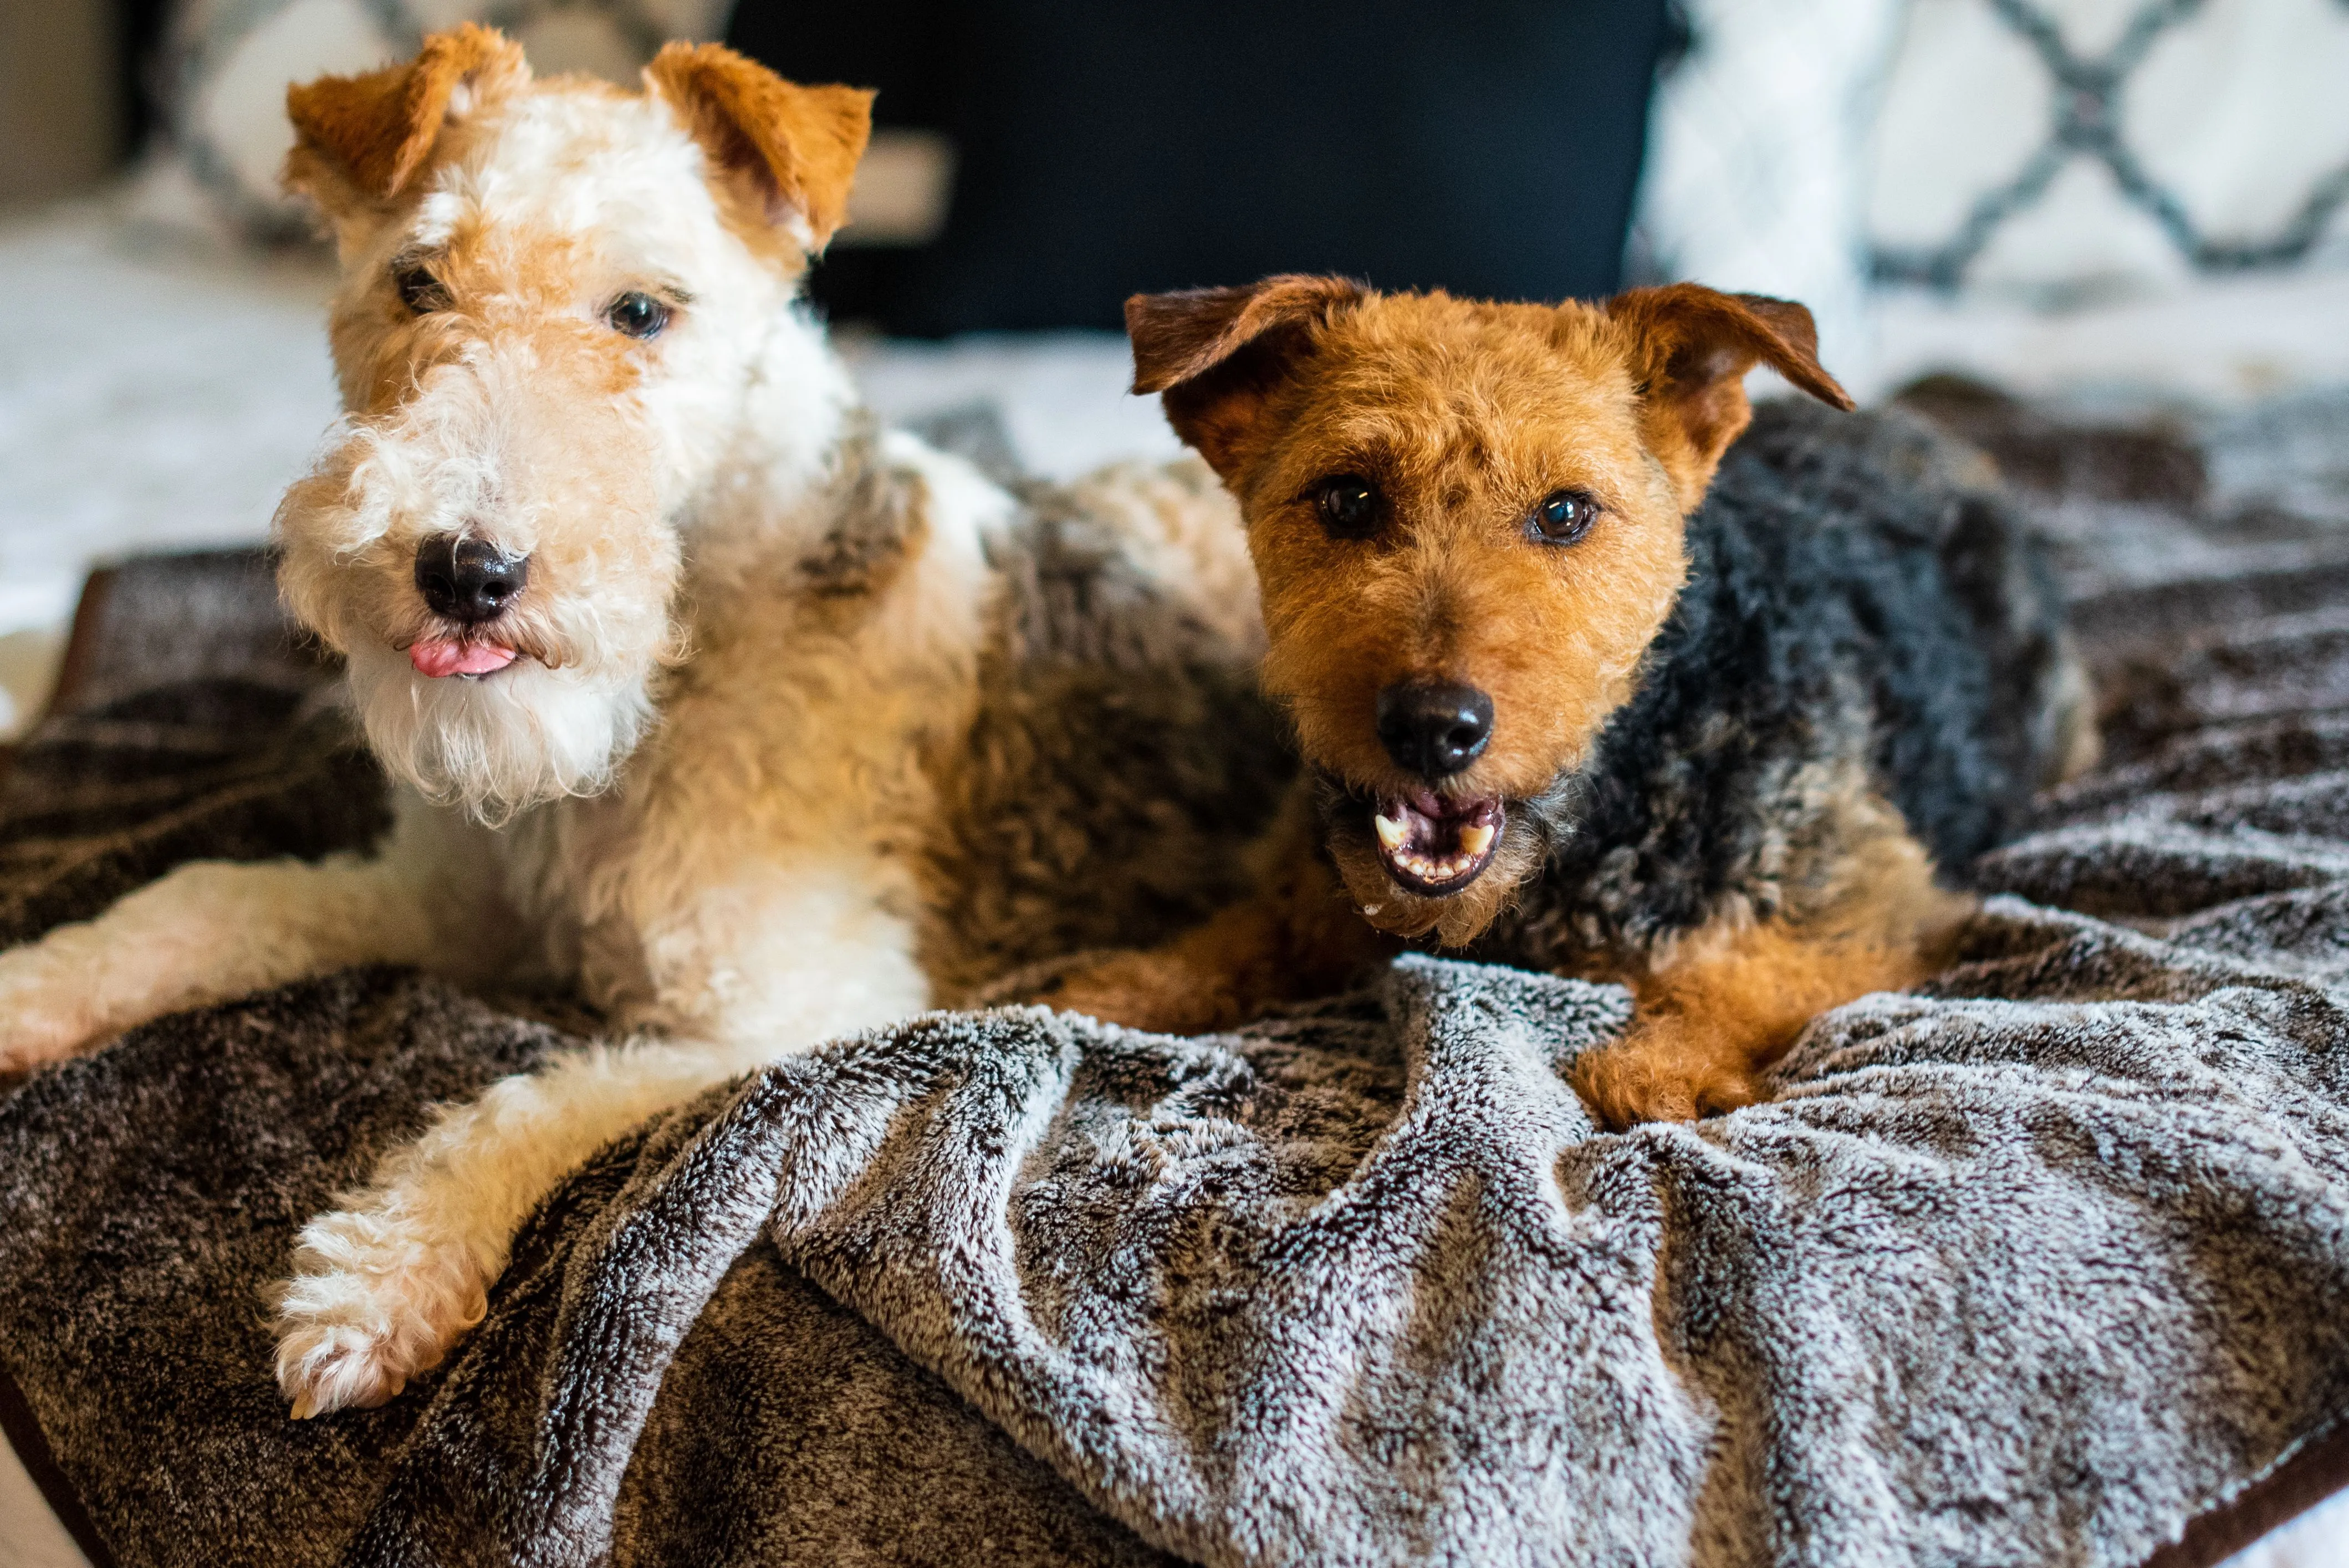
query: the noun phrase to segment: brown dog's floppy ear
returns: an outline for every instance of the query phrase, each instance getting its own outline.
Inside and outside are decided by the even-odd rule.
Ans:
[[[399,193],[423,165],[449,117],[492,94],[508,91],[530,79],[522,48],[493,29],[469,23],[427,37],[418,56],[407,63],[353,77],[327,77],[287,88],[287,112],[296,132],[296,146],[287,160],[285,183],[324,200],[331,193],[321,175],[331,170],[365,197],[381,201]]]
[[[1799,304],[1759,295],[1730,294],[1689,283],[1625,292],[1607,303],[1606,314],[1630,334],[1632,366],[1648,413],[1648,441],[1673,475],[1684,506],[1693,507],[1729,445],[1752,419],[1742,379],[1758,363],[1767,363],[1803,392],[1846,411],[1856,403],[1817,361],[1816,327],[1810,312]]]
[[[1366,296],[1363,286],[1345,279],[1283,273],[1250,285],[1132,296],[1124,310],[1135,363],[1133,392],[1161,392],[1167,418],[1177,434],[1229,481],[1244,466],[1255,445],[1248,439],[1268,398],[1287,373],[1310,326]]]
[[[785,80],[755,61],[720,45],[673,42],[665,46],[645,70],[648,82],[682,117],[715,167],[747,181],[762,201],[764,220],[774,224],[804,223],[807,249],[819,252],[845,220],[849,192],[870,133],[872,91],[839,86],[803,87]]]

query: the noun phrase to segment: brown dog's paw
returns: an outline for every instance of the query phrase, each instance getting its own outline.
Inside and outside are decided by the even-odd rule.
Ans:
[[[1762,1097],[1752,1075],[1735,1055],[1682,1019],[1666,1019],[1640,1025],[1620,1043],[1581,1057],[1568,1080],[1603,1130],[1620,1131],[1649,1121],[1690,1121],[1752,1104]]]
[[[1149,951],[1105,954],[1061,969],[1014,995],[996,995],[994,1000],[1030,1002],[1144,1031],[1170,1034],[1197,1034],[1231,1026],[1237,1012],[1226,989],[1203,983],[1198,972]]]

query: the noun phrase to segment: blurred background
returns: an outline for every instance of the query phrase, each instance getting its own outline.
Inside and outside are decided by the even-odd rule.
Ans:
[[[1681,277],[1801,299],[1817,313],[1829,367],[1875,399],[1931,374],[2072,407],[2161,411],[2186,428],[2264,408],[2307,449],[2275,472],[2317,473],[2318,512],[2349,489],[2349,0],[1463,0],[1446,6],[1216,0],[1157,8],[1033,0],[865,0],[857,5],[709,0],[0,0],[0,290],[15,317],[0,346],[0,738],[32,716],[87,570],[140,549],[253,542],[334,411],[321,321],[330,273],[303,216],[275,193],[287,81],[370,67],[411,51],[421,33],[473,16],[521,36],[541,72],[580,68],[625,81],[666,37],[724,38],[793,77],[879,87],[876,137],[847,227],[812,283],[876,404],[899,418],[992,407],[1020,464],[1050,475],[1174,447],[1150,401],[1127,397],[1118,304],[1132,291],[1237,282],[1278,270],[1337,270],[1382,284],[1545,300]]]

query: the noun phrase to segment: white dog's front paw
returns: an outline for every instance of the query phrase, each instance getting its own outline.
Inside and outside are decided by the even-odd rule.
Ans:
[[[297,1419],[350,1408],[373,1408],[398,1396],[410,1378],[439,1365],[456,1340],[486,1311],[485,1274],[463,1245],[403,1234],[400,1220],[364,1211],[345,1211],[316,1218],[302,1233],[295,1277],[277,1289],[277,1380]]]
[[[80,966],[62,962],[42,943],[0,952],[0,1072],[25,1072],[71,1057],[105,1036],[106,1032],[93,1005],[91,978]]]

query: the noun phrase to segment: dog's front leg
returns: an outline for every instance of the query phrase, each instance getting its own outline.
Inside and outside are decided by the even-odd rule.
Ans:
[[[1805,918],[1730,921],[1692,934],[1664,961],[1638,972],[1618,975],[1635,994],[1634,1023],[1623,1040],[1582,1056],[1572,1069],[1570,1082],[1602,1126],[1619,1130],[1650,1120],[1689,1120],[1750,1104],[1760,1097],[1758,1075],[1787,1050],[1816,1015],[1872,992],[1907,988],[1939,970],[1974,901],[1935,886],[1922,849],[1902,836],[1883,839],[1855,856],[1860,874],[1833,904]]]
[[[425,1135],[383,1159],[368,1189],[344,1195],[343,1209],[314,1218],[299,1234],[294,1278],[278,1287],[276,1376],[297,1419],[348,1407],[373,1408],[398,1394],[410,1377],[433,1367],[486,1310],[487,1288],[503,1271],[513,1234],[534,1207],[595,1150],[644,1119],[755,1065],[762,1054],[710,1045],[639,1041],[562,1054],[533,1072],[508,1076],[471,1103],[444,1108]]]
[[[1356,913],[1339,881],[1317,855],[1271,862],[1280,870],[1255,895],[1160,948],[1102,954],[1061,970],[1015,1000],[1030,1000],[1128,1026],[1169,1034],[1194,1034],[1234,1026],[1281,1003],[1333,994],[1402,948],[1399,942],[1374,930]]]
[[[475,830],[419,802],[405,802],[382,855],[335,854],[318,861],[193,861],[127,895],[93,920],[57,927],[36,941],[0,954],[0,1071],[22,1071],[57,1060],[167,1013],[219,1002],[303,978],[367,962],[435,964],[454,953],[465,955],[455,969],[479,968],[483,950],[481,857],[455,847]]]
[[[299,1236],[294,1278],[279,1288],[277,1378],[297,1418],[383,1403],[435,1365],[486,1310],[488,1288],[504,1270],[513,1235],[534,1209],[597,1150],[648,1118],[729,1078],[831,1038],[918,1012],[927,1001],[911,923],[890,911],[886,871],[847,859],[833,864],[799,864],[706,885],[639,931],[655,994],[629,1019],[684,1037],[564,1053],[534,1071],[502,1078],[474,1102],[444,1109],[422,1138],[387,1155],[367,1189],[343,1196],[341,1210],[315,1218]]]

